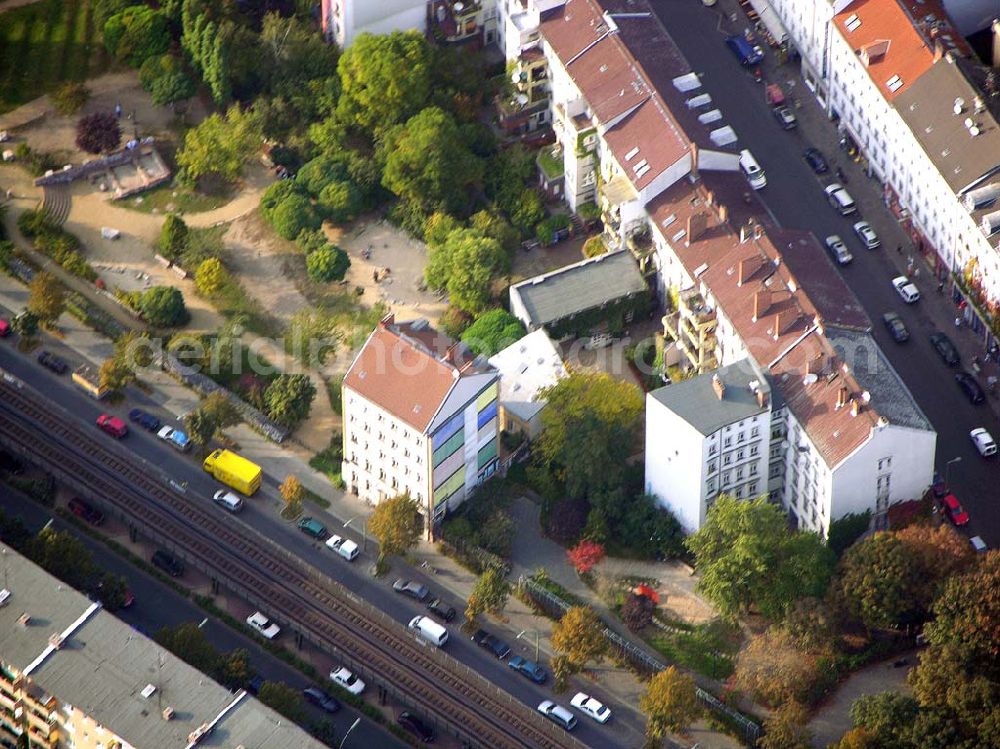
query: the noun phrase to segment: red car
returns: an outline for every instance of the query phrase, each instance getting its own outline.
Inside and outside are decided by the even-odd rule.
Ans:
[[[962,507],[959,501],[954,495],[949,493],[942,500],[942,505],[945,513],[950,521],[956,526],[965,526],[969,521],[969,515]]]
[[[119,418],[105,414],[101,414],[96,421],[97,426],[110,435],[118,439],[123,438],[128,432],[128,426]]]
[[[0,318],[0,338],[6,337],[10,334],[11,330],[10,324],[7,320]]]

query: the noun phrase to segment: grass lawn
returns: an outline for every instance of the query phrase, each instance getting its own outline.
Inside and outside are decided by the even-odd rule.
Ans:
[[[111,67],[112,61],[105,49],[92,19],[91,0],[43,0],[0,14],[0,112],[8,111],[50,91],[64,81],[82,80],[102,74]]]
[[[159,213],[176,212],[180,214],[192,214],[213,210],[227,204],[233,197],[232,193],[214,195],[204,194],[179,185],[165,184],[135,197],[120,201],[117,204],[123,207],[146,213]]]
[[[655,627],[646,628],[647,639],[653,647],[673,662],[715,679],[724,680],[732,674],[734,667],[734,658],[739,648],[739,631],[717,620],[706,624],[696,626],[681,622],[670,622],[683,631],[666,632]]]

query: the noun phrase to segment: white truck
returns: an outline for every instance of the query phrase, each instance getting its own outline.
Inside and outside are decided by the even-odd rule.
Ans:
[[[333,535],[325,542],[326,546],[348,561],[352,561],[357,558],[360,552],[358,545],[349,539],[344,538],[337,535]]]

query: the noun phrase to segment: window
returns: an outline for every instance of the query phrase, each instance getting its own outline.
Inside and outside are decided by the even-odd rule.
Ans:
[[[748,495],[752,496],[757,494],[758,490],[758,481],[753,481],[748,484]]]
[[[745,451],[741,449],[742,450],[738,450],[736,456],[737,460],[743,460],[745,456]]]
[[[743,443],[746,439],[746,433],[742,431],[738,434],[738,442]]]
[[[891,457],[885,457],[878,460],[878,470],[880,471],[887,470],[891,468],[891,462],[892,458]]]
[[[715,473],[717,469],[717,465],[716,461],[710,461],[708,465],[707,474],[711,474]]]
[[[727,465],[731,464],[732,460],[732,455],[730,454],[726,454],[723,458],[723,465]]]
[[[717,445],[713,444],[709,446],[709,455],[712,456],[716,454],[717,452]]]
[[[740,467],[736,469],[736,478],[738,481],[743,479],[744,475],[744,471],[743,467]]]
[[[756,426],[751,429],[751,438],[755,438],[759,437],[759,427]]]
[[[759,451],[759,447],[755,444],[750,447],[750,456],[757,456]]]
[[[727,436],[724,440],[724,447],[731,447],[732,443],[732,438]]]

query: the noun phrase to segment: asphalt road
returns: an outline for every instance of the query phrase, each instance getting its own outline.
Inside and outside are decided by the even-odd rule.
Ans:
[[[308,562],[324,573],[337,580],[358,596],[404,625],[417,614],[427,613],[422,604],[394,593],[391,584],[396,575],[419,580],[461,612],[466,604],[435,585],[435,576],[408,569],[397,560],[391,573],[382,579],[375,580],[368,571],[374,560],[371,547],[352,563],[348,563],[280,518],[277,511],[280,501],[275,477],[266,475],[261,491],[245,503],[244,511],[230,518],[235,522],[243,522]],[[30,356],[18,353],[9,340],[0,343],[0,366],[44,393],[52,401],[91,425],[103,411],[126,418],[129,408],[140,407],[158,415],[167,424],[177,425],[141,391],[130,387],[125,403],[113,406],[97,403],[72,385],[68,374],[60,377],[41,367],[34,358],[44,348],[56,352],[72,364],[75,360],[70,351],[49,339]],[[212,494],[222,486],[204,471],[194,456],[179,453],[133,424],[126,438],[117,442],[94,425],[94,440],[105,440],[108,447],[142,458],[149,464],[151,475],[161,474],[165,481],[186,482],[186,494],[192,501],[210,504]],[[460,630],[457,621],[448,627],[452,636],[445,648],[448,654],[533,709],[544,699],[554,699],[568,705],[569,694],[553,696],[550,679],[544,687],[533,684],[476,646]],[[573,736],[594,747],[640,745],[644,729],[641,719],[632,710],[618,710],[614,728],[597,725],[583,716]],[[266,611],[268,615],[282,622],[282,611]],[[618,707],[612,699],[606,702],[614,709]],[[349,533],[360,544],[363,539]],[[331,527],[332,531],[343,534],[341,530]]]
[[[140,570],[102,544],[34,502],[5,487],[0,489],[0,505],[9,517],[21,517],[28,529],[36,533],[50,518],[55,529],[69,531],[81,540],[93,554],[94,561],[100,568],[125,577],[136,601],[131,607],[115,612],[115,616],[150,635],[163,627],[205,621],[202,628],[208,640],[222,653],[241,648],[250,652],[250,667],[268,681],[283,682],[298,690],[313,685],[303,675],[261,647],[255,641],[208,616],[191,601],[160,581]],[[363,718],[347,739],[344,748],[373,746],[403,749],[408,745],[379,727],[368,718]],[[309,717],[317,721],[329,720],[336,726],[337,736],[342,739],[359,714],[346,706],[331,717],[311,705],[305,704]]]
[[[970,331],[953,329],[954,308],[947,295],[939,295],[926,270],[917,282],[923,299],[911,306],[902,302],[889,280],[901,273],[896,267],[896,244],[911,247],[891,213],[877,200],[865,201],[864,194],[882,194],[879,183],[862,177],[858,169],[849,169],[848,190],[865,211],[845,218],[831,208],[821,187],[838,180],[832,173],[816,176],[800,156],[805,148],[817,145],[829,159],[846,165],[846,155],[825,144],[836,142],[836,123],[820,123],[826,130],[812,143],[801,128],[786,132],[777,124],[766,103],[762,87],[740,65],[724,43],[724,33],[719,30],[719,12],[693,0],[650,0],[652,7],[724,115],[740,137],[740,147],[749,147],[767,175],[768,186],[757,194],[782,227],[811,230],[821,242],[829,235],[839,234],[855,258],[850,265],[837,268],[821,257],[816,260],[841,273],[873,321],[873,335],[937,431],[936,465],[944,476],[946,462],[960,456],[962,461],[951,466],[950,485],[971,515],[967,533],[982,536],[993,549],[1000,545],[1000,514],[996,507],[995,484],[1000,475],[997,461],[980,458],[969,437],[970,430],[983,425],[1000,439],[997,418],[987,405],[972,406],[953,381],[954,370],[945,366],[927,340],[931,332],[942,329],[963,351],[963,364],[967,366],[972,352]],[[896,311],[910,330],[911,340],[904,344],[895,344],[882,324],[883,313]],[[852,231],[852,223],[863,219],[871,223],[882,239],[882,248],[865,251]],[[782,82],[796,75],[791,66],[785,66],[775,78]],[[812,96],[800,83],[795,93],[805,104]],[[741,12],[736,23],[740,29],[749,24]]]

